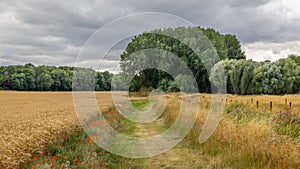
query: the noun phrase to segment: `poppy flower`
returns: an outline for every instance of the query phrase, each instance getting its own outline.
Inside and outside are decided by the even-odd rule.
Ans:
[[[34,154],[34,158],[33,156],[32,161],[33,161],[37,160],[38,156],[38,154]]]

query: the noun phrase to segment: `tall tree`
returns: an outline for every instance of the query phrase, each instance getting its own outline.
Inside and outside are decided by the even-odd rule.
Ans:
[[[51,85],[53,84],[53,80],[50,75],[46,73],[44,73],[40,74],[37,78],[36,83],[37,81],[37,89],[41,91],[46,91],[50,90]]]

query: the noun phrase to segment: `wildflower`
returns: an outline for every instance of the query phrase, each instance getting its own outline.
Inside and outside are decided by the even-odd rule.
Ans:
[[[58,161],[58,158],[54,156],[51,156],[51,159],[55,161]]]
[[[81,143],[83,142],[78,142],[79,145],[83,144]]]
[[[33,156],[32,161],[33,161],[37,160],[38,156],[38,154],[34,154],[34,158]]]
[[[77,158],[73,160],[74,163],[78,163],[78,159]]]

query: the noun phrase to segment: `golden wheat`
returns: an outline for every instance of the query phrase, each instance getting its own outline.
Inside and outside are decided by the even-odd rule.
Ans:
[[[0,168],[10,167],[9,168],[15,167],[29,160],[33,152],[43,152],[49,143],[56,143],[62,141],[70,135],[79,124],[73,105],[72,94],[71,92],[12,92],[2,91],[0,94],[0,131],[1,135],[0,148]],[[104,110],[112,106],[112,100],[109,92],[98,92],[96,95],[100,109]]]

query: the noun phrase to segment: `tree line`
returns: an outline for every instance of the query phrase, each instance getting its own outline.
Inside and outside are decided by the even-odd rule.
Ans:
[[[39,66],[35,66],[30,63],[25,65],[3,66],[0,67],[0,89],[5,90],[31,91],[71,91],[72,89],[73,78],[76,78],[76,73],[79,72],[74,70],[74,67],[62,66],[58,67],[54,66],[47,66],[43,65]],[[102,72],[97,72],[91,69],[85,68],[80,68],[86,72],[93,72],[95,80],[95,90],[100,91],[106,91],[111,89],[111,84],[110,84],[112,76],[108,71]]]
[[[144,70],[136,73],[140,65],[148,64],[151,60],[149,57],[139,61],[139,63],[134,59],[130,58],[129,56],[141,50],[151,48],[156,48],[166,50],[175,54],[187,64],[193,73],[196,80],[200,92],[205,92],[210,93],[213,87],[220,85],[226,85],[226,93],[246,95],[244,94],[275,94],[296,93],[300,93],[300,56],[291,55],[285,59],[281,59],[275,62],[266,61],[264,62],[256,62],[251,60],[247,60],[239,42],[235,35],[227,34],[224,35],[213,29],[206,29],[199,27],[180,27],[173,29],[160,29],[144,33],[133,38],[121,56],[121,68],[125,74],[136,74],[130,87],[130,91],[138,91],[144,88],[158,88],[164,91],[170,92],[179,91],[179,88],[175,81],[182,83],[190,83],[185,79],[189,79],[183,73],[173,78],[168,74],[160,70],[150,69]],[[192,35],[197,30],[201,30],[214,47],[221,61],[208,71],[204,65],[190,48],[184,44],[198,44],[200,49],[204,39],[194,39]],[[183,43],[169,36],[163,36],[166,34],[185,39],[185,43]],[[170,61],[166,67],[170,66],[177,67],[175,62]],[[220,73],[225,74],[225,79],[218,79]],[[219,70],[221,65],[223,71]]]
[[[145,65],[152,61],[150,57],[140,57],[138,61],[129,57],[133,54],[144,49],[149,49],[153,48],[171,52],[177,56],[187,64],[196,80],[199,92],[211,93],[213,87],[220,85],[226,85],[226,92],[234,94],[275,94],[300,93],[300,56],[292,55],[274,62],[267,61],[259,62],[247,60],[239,41],[235,35],[227,34],[222,34],[212,28],[206,29],[199,27],[179,27],[174,29],[158,29],[150,32],[146,32],[134,37],[121,55],[120,65],[122,72],[114,75],[108,72],[96,72],[95,70],[87,68],[77,68],[65,66],[56,67],[54,66],[35,66],[31,64],[0,67],[0,89],[7,90],[36,91],[71,91],[73,82],[81,89],[95,90],[99,91],[118,90],[128,90],[127,86],[123,83],[128,74],[133,74],[134,76],[129,86],[129,91],[138,91],[151,88],[157,88],[167,92],[173,92],[180,91],[179,87],[177,83],[192,85],[188,78],[177,66],[176,62],[171,61],[159,63],[167,67],[173,67],[178,73],[177,77],[173,77],[169,74],[163,71],[155,69],[150,69],[142,70],[140,65]],[[204,51],[204,57],[210,62],[209,58],[212,54],[217,53],[220,59],[218,63],[208,70],[193,50],[189,48],[186,44],[199,44],[199,48],[205,50],[207,44],[203,45],[203,39],[196,39],[193,35],[200,30],[208,38],[215,51]],[[172,35],[179,38],[184,39],[184,43],[176,39],[165,35]],[[225,79],[218,79],[220,73],[224,73]],[[76,79],[79,75],[82,79]],[[221,67],[224,72],[220,71]],[[114,78],[114,83],[111,82]]]
[[[267,61],[261,62],[257,62],[250,60],[229,60],[227,59],[222,61],[215,66],[211,74],[211,80],[218,76],[220,66],[223,67],[226,78],[227,84],[226,88],[228,93],[238,94],[242,95],[257,94],[293,94],[300,93],[300,56],[290,55],[286,58],[273,62]]]

